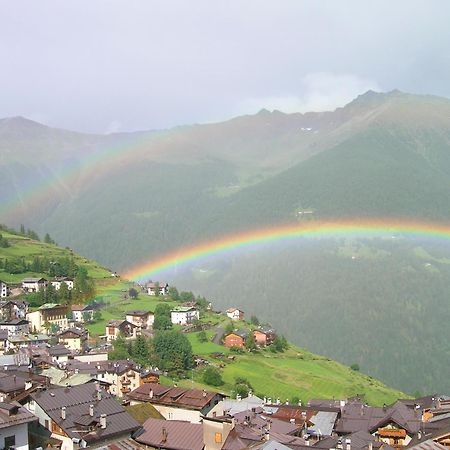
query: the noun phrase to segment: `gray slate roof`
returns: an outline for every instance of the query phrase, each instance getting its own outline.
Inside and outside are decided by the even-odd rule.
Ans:
[[[107,392],[100,388],[101,400],[97,396],[97,386],[94,382],[76,386],[52,388],[31,394],[32,399],[45,411],[47,415],[65,431],[69,437],[82,439],[89,443],[114,437],[128,435],[140,428],[139,423],[129,415],[121,405]],[[106,414],[106,428],[102,429],[99,424],[101,414]],[[66,407],[66,419],[61,418],[62,407]],[[94,405],[94,414],[92,418],[89,414],[90,405]],[[95,424],[93,431],[86,425]]]

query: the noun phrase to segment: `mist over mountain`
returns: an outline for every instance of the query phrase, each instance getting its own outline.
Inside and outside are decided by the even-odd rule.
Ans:
[[[221,123],[185,126],[168,130],[102,135],[92,135],[51,128],[23,118],[0,119],[0,222],[16,226],[22,223],[40,231],[48,231],[57,241],[120,271],[175,249],[238,231],[309,220],[356,218],[402,218],[431,221],[449,221],[450,212],[450,101],[439,97],[410,95],[397,91],[382,94],[369,91],[347,105],[332,112],[296,114],[262,110],[256,115],[243,116]],[[425,392],[450,389],[448,374],[448,293],[450,289],[450,248],[424,242],[334,241],[311,245],[278,246],[226,257],[209,265],[200,262],[187,271],[167,274],[172,279],[213,296],[218,307],[242,306],[278,327],[295,342],[350,364],[357,362],[363,370],[402,390]]]

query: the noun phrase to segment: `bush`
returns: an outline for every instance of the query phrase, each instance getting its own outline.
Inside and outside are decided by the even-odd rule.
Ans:
[[[217,368],[213,367],[207,367],[204,371],[203,375],[203,379],[202,377],[204,383],[213,386],[220,386],[224,384],[220,371]]]

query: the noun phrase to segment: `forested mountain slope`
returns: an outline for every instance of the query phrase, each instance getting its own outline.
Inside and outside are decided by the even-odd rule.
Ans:
[[[439,97],[410,95],[395,91],[381,95],[370,91],[334,112],[295,114],[265,111],[220,123],[180,127],[170,130],[96,136],[57,130],[19,118],[0,120],[0,221],[14,226],[23,223],[40,231],[49,231],[56,240],[119,271],[167,252],[230,233],[280,224],[295,224],[307,214],[308,220],[382,218],[450,222],[450,101]],[[442,342],[450,337],[444,322],[450,279],[447,269],[448,247],[438,248],[415,242],[411,249],[389,248],[387,257],[379,240],[366,244],[369,253],[383,256],[354,265],[343,263],[335,241],[329,241],[327,250],[315,245],[304,255],[303,251],[273,249],[268,253],[256,253],[246,265],[242,251],[237,259],[221,258],[212,269],[199,263],[191,272],[166,273],[166,278],[180,277],[196,286],[197,269],[206,270],[200,278],[202,291],[211,292],[221,305],[255,306],[257,313],[274,322],[299,345],[308,344],[314,351],[334,355],[348,363],[359,361],[368,371],[404,390],[450,389],[442,374],[448,372],[448,352]],[[433,272],[415,248],[423,245],[429,253],[443,252]],[[338,324],[352,331],[352,341],[345,341]],[[401,371],[391,363],[408,358]],[[314,269],[298,278],[297,267]],[[311,307],[316,314],[303,315]],[[286,310],[295,312],[283,320]],[[260,276],[270,281],[261,284]],[[373,328],[363,325],[367,319]]]

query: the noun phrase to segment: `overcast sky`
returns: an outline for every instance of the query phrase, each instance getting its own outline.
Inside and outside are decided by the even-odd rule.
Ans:
[[[160,0],[52,0],[0,0],[0,117],[21,115],[58,127],[100,133],[141,129],[155,129],[193,123],[222,120],[239,114],[256,112],[263,107],[291,112],[296,111],[334,109],[369,89],[386,91],[397,88],[409,92],[435,94],[450,97],[450,3],[446,0],[349,1],[255,0]]]

